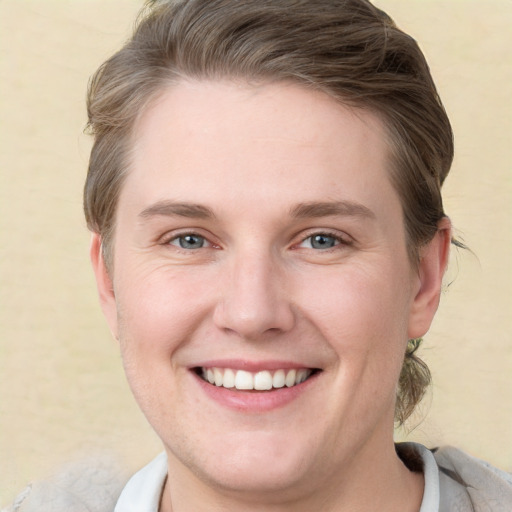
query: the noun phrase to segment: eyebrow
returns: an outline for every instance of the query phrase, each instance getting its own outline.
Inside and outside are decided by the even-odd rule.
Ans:
[[[327,202],[313,202],[301,203],[292,208],[290,212],[291,216],[297,218],[317,218],[331,216],[338,216],[361,217],[370,219],[374,219],[376,217],[373,211],[362,204],[350,201],[329,201]]]
[[[373,219],[375,215],[371,210],[362,204],[349,201],[328,201],[324,202],[312,202],[300,203],[290,209],[290,216],[297,219],[310,218],[317,218],[331,216],[348,216],[361,217]],[[176,202],[169,200],[165,200],[154,203],[139,213],[139,218],[146,219],[156,216],[176,216],[199,219],[214,219],[215,215],[211,209],[203,205],[192,203]]]
[[[176,216],[200,219],[213,219],[215,216],[211,209],[203,205],[192,203],[186,203],[176,202],[169,200],[162,200],[151,205],[139,213],[139,218],[147,219],[156,216]]]

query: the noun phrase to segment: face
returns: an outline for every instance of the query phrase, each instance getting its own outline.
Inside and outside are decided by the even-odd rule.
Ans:
[[[400,200],[389,179],[387,145],[381,121],[369,112],[345,108],[324,95],[286,83],[255,87],[221,82],[184,82],[166,90],[141,118],[135,128],[131,168],[119,198],[111,284],[101,259],[98,236],[93,239],[93,256],[104,312],[120,345],[126,373],[134,395],[168,451],[170,472],[191,475],[218,488],[261,492],[279,489],[306,489],[339,474],[359,460],[377,457],[392,441],[395,392],[407,339],[425,333],[437,305],[441,251],[438,243],[414,271],[408,259]]]

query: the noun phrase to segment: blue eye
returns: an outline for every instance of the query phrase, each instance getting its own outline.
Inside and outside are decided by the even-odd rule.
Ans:
[[[322,233],[310,236],[303,240],[303,241],[300,245],[303,247],[322,250],[329,249],[334,247],[340,244],[339,238],[328,234],[320,234]]]
[[[172,245],[178,246],[183,249],[199,249],[205,246],[206,242],[205,238],[199,235],[193,234],[185,234],[177,237],[168,242]]]
[[[324,249],[331,248],[335,246],[340,242],[334,237],[329,235],[321,234],[310,236],[312,248],[317,249]]]

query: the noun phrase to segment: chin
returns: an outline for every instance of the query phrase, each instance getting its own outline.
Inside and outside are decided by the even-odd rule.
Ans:
[[[260,496],[264,494],[286,493],[287,489],[295,489],[305,485],[305,481],[311,479],[311,466],[314,466],[313,453],[304,453],[304,440],[294,440],[282,433],[273,435],[267,432],[259,432],[244,436],[234,434],[231,438],[220,443],[220,449],[216,450],[210,446],[209,452],[203,451],[199,458],[196,451],[188,457],[182,458],[182,463],[192,471],[202,481],[217,489],[223,489],[227,492],[248,494],[256,493]]]
[[[236,461],[229,468],[230,460],[220,464],[216,464],[214,469],[204,476],[204,480],[209,481],[212,487],[232,493],[238,493],[248,496],[255,494],[260,500],[263,495],[273,496],[278,494],[281,496],[289,491],[300,488],[304,485],[305,476],[302,472],[300,465],[294,464],[275,464],[272,458],[268,458],[264,461],[262,460],[240,463]]]

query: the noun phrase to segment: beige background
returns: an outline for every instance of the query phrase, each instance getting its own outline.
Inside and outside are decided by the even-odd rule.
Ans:
[[[159,444],[136,407],[125,384],[115,343],[111,340],[100,313],[87,255],[88,236],[81,213],[81,193],[90,141],[81,133],[85,120],[84,97],[88,76],[126,38],[141,2],[133,0],[0,0],[0,488],[0,504],[11,499],[30,479],[40,478],[75,454],[109,448],[120,454],[130,472],[160,451]],[[434,386],[422,410],[429,416],[407,436],[431,446],[449,442],[512,471],[512,173],[510,165],[512,158],[512,0],[380,0],[376,3],[391,12],[398,24],[416,36],[427,55],[456,134],[457,156],[445,190],[446,209],[477,257],[464,252],[453,259],[447,281],[454,281],[443,297],[441,310],[422,350],[434,375]]]

